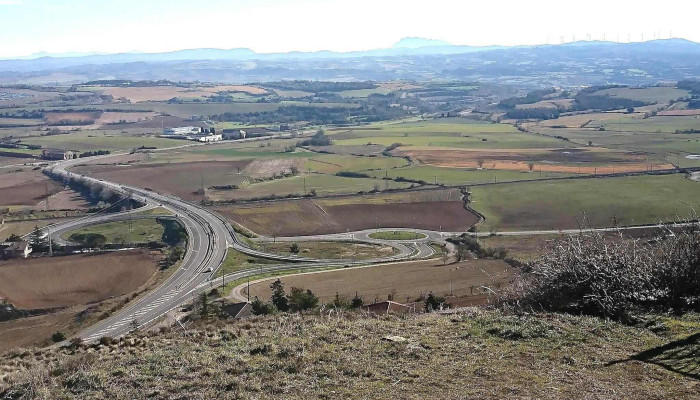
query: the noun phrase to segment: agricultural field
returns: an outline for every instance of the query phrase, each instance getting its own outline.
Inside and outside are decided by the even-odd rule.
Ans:
[[[429,165],[412,165],[407,167],[382,170],[368,172],[369,175],[379,178],[387,177],[392,179],[403,178],[425,182],[432,184],[454,186],[501,182],[533,180],[544,178],[557,178],[571,176],[576,174],[553,172],[546,169],[540,173],[539,167],[535,167],[532,172],[528,171],[520,171],[504,170],[485,168],[480,169],[476,168],[457,168],[441,167]]]
[[[605,96],[622,98],[641,101],[645,103],[665,103],[670,101],[688,97],[689,91],[672,87],[659,87],[635,88],[621,87],[601,90],[593,93],[596,96]]]
[[[407,183],[365,178],[352,178],[314,173],[310,174],[277,179],[245,185],[241,185],[239,189],[229,190],[221,190],[211,189],[207,191],[207,195],[212,201],[231,200],[240,200],[273,197],[282,197],[290,195],[298,197],[313,193],[319,196],[346,194],[384,190],[405,189],[412,185]]]
[[[332,302],[337,294],[341,299],[350,300],[357,293],[368,305],[376,300],[383,301],[390,295],[398,302],[408,302],[419,301],[431,292],[438,296],[466,297],[462,300],[472,300],[474,304],[485,303],[489,299],[480,288],[486,285],[490,286],[507,283],[512,274],[510,266],[501,260],[480,259],[446,264],[439,260],[430,260],[337,270],[288,276],[280,278],[288,291],[292,287],[301,287],[311,290],[319,297],[321,302]],[[269,284],[278,278],[272,278],[250,284],[251,299],[256,296],[262,299],[269,299],[271,294]]]
[[[336,198],[278,201],[252,204],[218,205],[212,208],[231,220],[257,233],[269,236],[288,236],[336,233],[374,228],[417,228],[450,231],[465,231],[478,221],[478,217],[465,209],[458,190],[426,190],[406,193],[379,194]]]
[[[353,259],[357,261],[390,256],[395,253],[395,249],[390,246],[379,245],[363,243],[356,243],[340,241],[331,241],[327,242],[319,241],[310,241],[306,242],[296,242],[299,247],[298,256],[320,259]],[[292,242],[265,242],[260,244],[259,248],[269,252],[290,255]]]
[[[217,86],[194,86],[190,87],[170,86],[134,87],[82,87],[83,90],[88,90],[97,91],[107,95],[111,95],[116,99],[126,98],[130,103],[137,103],[151,101],[166,101],[174,98],[181,99],[204,99],[218,93],[237,92],[255,95],[263,95],[267,93],[266,90],[256,86],[234,85],[221,85]]]
[[[26,310],[51,309],[50,313],[17,319],[0,323],[0,350],[48,343],[52,334],[58,330],[69,334],[78,330],[82,325],[93,323],[100,313],[123,306],[137,292],[155,283],[158,278],[157,265],[160,255],[152,255],[144,249],[111,253],[78,255],[20,260],[0,261],[0,298],[5,298],[17,307]]]
[[[34,206],[41,202],[46,196],[55,194],[63,190],[63,186],[45,176],[42,171],[24,168],[5,170],[0,169],[0,206]]]
[[[396,143],[401,143],[401,148],[418,147],[497,149],[539,148],[562,147],[562,142],[555,139],[519,132],[516,128],[509,124],[486,123],[457,118],[447,118],[429,121],[407,122],[399,124],[386,124],[368,128],[361,127],[328,131],[335,145],[350,145],[354,146],[370,144],[389,146]]]
[[[66,240],[71,240],[71,236],[75,234],[100,234],[106,237],[106,243],[144,243],[161,240],[165,229],[162,224],[153,219],[136,220],[112,222],[95,225],[90,226],[67,232],[61,237]]]
[[[591,227],[608,227],[616,224],[623,225],[653,224],[691,218],[694,210],[700,209],[700,185],[680,174],[668,176],[645,176],[568,180],[528,183],[524,182],[472,187],[473,207],[486,216],[485,227],[497,230],[514,230],[571,229]]]
[[[38,258],[25,260],[0,261],[0,296],[17,307],[23,309],[39,309],[64,307],[95,302],[136,290],[147,282],[155,273],[157,269],[156,263],[147,251],[135,250],[105,254],[93,254]]]
[[[23,143],[31,145],[37,145],[47,148],[53,148],[66,150],[85,151],[103,150],[118,151],[129,150],[143,146],[148,147],[161,148],[179,146],[187,143],[174,139],[159,138],[150,136],[132,135],[117,133],[113,131],[79,131],[65,134],[37,137],[23,139]]]
[[[246,177],[239,174],[239,170],[244,169],[248,161],[213,162],[203,162],[132,165],[99,165],[83,166],[76,168],[76,172],[85,173],[98,178],[116,181],[125,184],[173,194],[187,200],[194,201],[201,201],[204,197],[205,193],[203,189],[213,185],[233,185],[240,184]]]
[[[650,169],[662,169],[673,168],[670,163],[650,163],[644,154],[612,150],[601,148],[528,149],[496,150],[438,149],[427,149],[405,150],[399,149],[398,153],[419,161],[423,164],[441,167],[474,168],[485,168],[493,170],[548,172],[571,174],[587,174],[646,171]]]

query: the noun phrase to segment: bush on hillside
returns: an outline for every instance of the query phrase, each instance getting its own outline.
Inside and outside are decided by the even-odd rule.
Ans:
[[[700,233],[692,228],[651,242],[643,243],[638,241],[606,236],[596,232],[567,236],[551,243],[549,249],[540,259],[526,264],[524,278],[516,288],[518,294],[514,296],[518,304],[554,311],[572,312],[628,320],[635,311],[668,311],[681,312],[700,309]]]

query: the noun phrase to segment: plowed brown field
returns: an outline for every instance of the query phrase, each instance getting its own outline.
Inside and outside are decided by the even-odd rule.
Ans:
[[[478,217],[465,209],[457,191],[426,191],[388,195],[362,196],[334,199],[326,199],[282,201],[247,205],[221,206],[214,208],[230,219],[258,233],[270,236],[287,236],[337,233],[374,228],[415,228],[450,231],[465,231],[478,221]]]
[[[151,257],[147,251],[136,250],[103,254],[91,254],[56,257],[48,257],[29,259],[16,259],[0,262],[0,298],[6,299],[17,307],[24,309],[38,309],[64,307],[95,302],[111,297],[135,291],[149,280],[157,270],[156,260]]]

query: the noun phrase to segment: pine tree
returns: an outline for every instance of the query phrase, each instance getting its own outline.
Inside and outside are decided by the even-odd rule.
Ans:
[[[271,301],[279,311],[285,312],[289,310],[289,305],[287,297],[284,290],[284,286],[282,282],[278,279],[270,285],[272,292]]]

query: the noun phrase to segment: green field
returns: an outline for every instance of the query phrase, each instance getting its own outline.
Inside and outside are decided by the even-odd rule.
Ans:
[[[607,96],[642,101],[646,103],[667,102],[671,100],[676,100],[680,98],[687,97],[689,95],[688,91],[671,87],[630,88],[624,87],[622,88],[617,88],[607,89],[595,92],[593,95]]]
[[[91,233],[105,235],[107,243],[143,243],[161,240],[164,231],[164,227],[154,219],[143,219],[139,220],[113,222],[95,225],[67,232],[61,236],[65,239],[69,239],[71,235],[78,233],[87,234]]]
[[[27,138],[21,141],[26,144],[39,145],[45,148],[54,148],[58,149],[82,151],[101,150],[108,150],[113,151],[134,149],[141,146],[162,148],[178,146],[187,144],[187,142],[180,140],[150,137],[122,135],[113,131],[80,131],[66,134]]]
[[[310,193],[313,189],[318,195],[341,194],[348,194],[371,191],[376,189],[381,190],[389,189],[406,188],[411,184],[376,179],[339,177],[334,175],[318,174],[307,174],[309,175],[297,176],[250,184],[239,189],[222,191],[210,190],[206,192],[213,200],[232,199],[247,199],[271,196],[301,195],[305,193]]]
[[[368,129],[360,127],[355,129],[341,130],[330,132],[335,145],[362,145],[370,143],[388,146],[394,143],[400,143],[405,146],[459,148],[539,148],[566,147],[566,143],[556,139],[519,132],[513,125],[490,123],[480,123],[469,120],[453,118],[432,121],[410,122],[372,127]]]
[[[336,173],[342,171],[360,171],[392,169],[408,165],[408,161],[402,158],[392,157],[362,157],[346,155],[324,154],[313,154],[305,153],[310,156],[305,163],[305,170],[313,172],[326,173]]]
[[[692,211],[700,209],[700,183],[691,181],[679,174],[670,176],[648,176],[609,178],[596,178],[558,181],[518,183],[472,187],[473,207],[487,216],[483,228],[501,230],[571,229],[581,226],[604,227],[613,226],[615,218],[619,225],[653,224],[675,220],[692,218]]]
[[[412,240],[423,239],[427,236],[420,233],[416,233],[408,231],[382,231],[378,232],[370,233],[369,237],[373,239],[384,240]]]
[[[551,172],[545,172],[541,174],[538,172],[525,172],[502,170],[452,168],[429,166],[431,165],[413,165],[407,167],[374,171],[368,172],[369,175],[380,178],[388,177],[394,179],[398,177],[424,181],[430,184],[455,185],[467,185],[481,183],[503,182],[516,181],[533,180],[543,178],[554,178],[570,176],[574,174],[570,174]]]
[[[380,245],[361,243],[355,243],[340,241],[331,241],[327,242],[317,241],[311,241],[309,242],[298,242],[299,250],[298,256],[319,259],[348,259],[363,260],[389,256],[395,254],[394,248]],[[291,254],[291,242],[281,242],[273,243],[267,242],[259,246],[263,251],[287,255]]]

